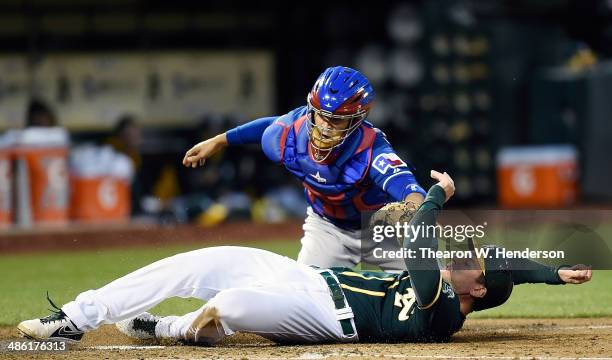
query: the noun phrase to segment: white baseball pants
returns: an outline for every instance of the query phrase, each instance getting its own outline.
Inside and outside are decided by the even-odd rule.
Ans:
[[[301,240],[302,246],[297,259],[298,262],[323,268],[342,266],[352,268],[361,262],[378,266],[384,271],[397,272],[406,270],[404,259],[378,258],[373,255],[374,243],[362,244],[360,230],[346,230],[338,227],[314,212],[311,207],[308,207],[305,222],[303,226],[304,234]],[[396,250],[400,250],[399,243]]]
[[[170,297],[195,297],[209,302],[200,309],[183,316],[164,317],[156,327],[156,336],[190,340],[195,322],[208,309],[214,309],[219,324],[219,336],[206,339],[211,344],[237,331],[257,334],[276,342],[340,342],[357,341],[357,335],[348,338],[343,334],[328,287],[323,278],[312,268],[285,257],[260,249],[224,246],[201,249],[176,255],[153,263],[116,280],[99,289],[86,291],[78,295],[76,299],[64,305],[62,309],[80,330],[89,330],[138,315]]]

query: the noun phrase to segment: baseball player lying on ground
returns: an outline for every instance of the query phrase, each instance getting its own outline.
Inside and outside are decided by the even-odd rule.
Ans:
[[[84,292],[49,316],[20,323],[17,328],[26,337],[42,340],[79,341],[85,331],[93,330],[104,324],[115,323],[122,332],[134,338],[169,338],[198,344],[213,344],[236,332],[254,333],[279,343],[448,341],[462,326],[466,316],[471,312],[500,305],[507,300],[514,284],[529,282],[556,284],[570,283],[579,284],[591,280],[592,271],[584,266],[554,268],[531,262],[529,270],[512,270],[512,264],[494,259],[486,260],[484,272],[476,261],[470,267],[467,259],[455,260],[448,269],[439,270],[436,259],[406,259],[408,271],[399,274],[354,271],[347,268],[317,269],[264,250],[239,247],[212,247],[176,255],[156,262],[118,279],[99,289]],[[431,173],[439,182],[431,188],[411,222],[433,224],[444,203],[455,192],[452,180],[447,174]],[[208,302],[201,308],[182,316],[157,317],[144,311],[173,296],[198,298]],[[418,238],[413,242],[405,241],[404,246],[413,249],[425,246],[437,249],[436,239]]]
[[[185,166],[196,167],[204,164],[206,160],[227,146],[239,146],[245,144],[258,144],[269,159],[283,166],[303,184],[308,205],[307,216],[303,227],[304,235],[301,240],[302,247],[297,258],[298,262],[319,267],[342,266],[352,267],[362,261],[379,266],[384,270],[405,271],[405,264],[403,260],[362,255],[361,248],[361,221],[363,212],[376,211],[389,202],[402,202],[404,206],[416,209],[423,201],[425,192],[417,182],[410,166],[398,156],[382,132],[366,120],[373,106],[375,95],[374,89],[366,77],[358,71],[347,67],[337,66],[327,69],[319,76],[307,97],[307,103],[283,115],[261,118],[242,125],[197,144],[187,151],[183,160]]]

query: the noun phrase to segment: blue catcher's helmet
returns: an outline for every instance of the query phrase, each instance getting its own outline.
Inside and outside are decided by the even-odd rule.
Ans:
[[[308,127],[310,141],[316,161],[324,161],[330,154],[333,149],[341,145],[363,122],[372,106],[374,98],[374,90],[367,78],[358,71],[347,67],[339,66],[328,68],[319,76],[307,98],[309,112]],[[316,125],[314,114],[319,115],[325,122],[327,126]],[[333,125],[343,123],[348,120],[346,127],[339,129]]]

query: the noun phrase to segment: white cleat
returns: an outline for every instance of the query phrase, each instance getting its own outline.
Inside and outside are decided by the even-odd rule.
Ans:
[[[46,317],[38,319],[27,320],[20,323],[17,328],[21,335],[27,338],[44,341],[63,341],[73,343],[80,341],[83,336],[84,332],[80,330],[76,326],[61,309],[54,304],[47,295],[47,299],[55,310],[51,310],[52,314]]]
[[[69,318],[65,317],[64,319],[58,320],[51,320],[46,322],[42,322],[47,318],[27,320],[20,323],[17,328],[21,335],[27,338],[43,341],[65,341],[71,343],[76,343],[82,339],[84,332],[78,329]]]
[[[55,310],[51,310],[52,314],[43,318],[23,321],[17,325],[17,330],[25,337],[30,339],[48,341],[65,341],[71,343],[76,343],[82,339],[84,332],[78,328],[62,310],[53,303],[47,293],[47,300]]]
[[[120,321],[115,324],[118,330],[129,337],[136,339],[146,340],[149,339],[155,339],[155,328],[161,318],[145,312],[138,316]]]

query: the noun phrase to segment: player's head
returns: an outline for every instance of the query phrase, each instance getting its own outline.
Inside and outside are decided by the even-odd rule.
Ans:
[[[447,270],[450,270],[450,278],[453,289],[456,294],[462,296],[467,296],[475,298],[484,296],[486,293],[485,281],[483,272],[476,258],[454,258],[447,266]]]
[[[513,289],[513,281],[510,266],[505,258],[489,257],[484,257],[482,264],[484,279],[484,285],[487,290],[485,295],[479,298],[475,298],[472,309],[474,311],[478,311],[499,306],[506,302],[510,296]],[[493,249],[497,248],[491,244],[483,247],[488,247]]]
[[[481,273],[481,275],[478,279],[479,285],[472,288],[470,295],[473,300],[471,310],[478,311],[499,306],[506,302],[510,295],[513,289],[513,281],[510,266],[505,258],[499,258],[490,255],[494,253],[495,245],[484,245],[483,249],[489,248],[494,251],[488,251],[489,256],[481,258],[474,256],[469,264],[464,265],[470,267],[468,271]],[[473,239],[468,239],[468,247],[474,253],[475,245]]]
[[[462,301],[467,301],[470,307],[470,311],[478,311],[483,310],[501,305],[509,298],[513,288],[512,272],[510,271],[510,267],[505,258],[488,257],[480,258],[473,256],[472,258],[458,259],[453,259],[449,265],[451,281],[454,292],[459,296]],[[468,243],[470,250],[474,250],[474,242],[469,238]],[[482,248],[496,248],[492,245],[488,245]]]
[[[367,78],[358,71],[347,67],[338,66],[328,68],[319,76],[307,97],[308,115],[308,126],[309,138],[315,160],[320,162],[325,160],[333,150],[342,144],[363,122],[372,106],[372,102],[374,98],[374,90]]]

